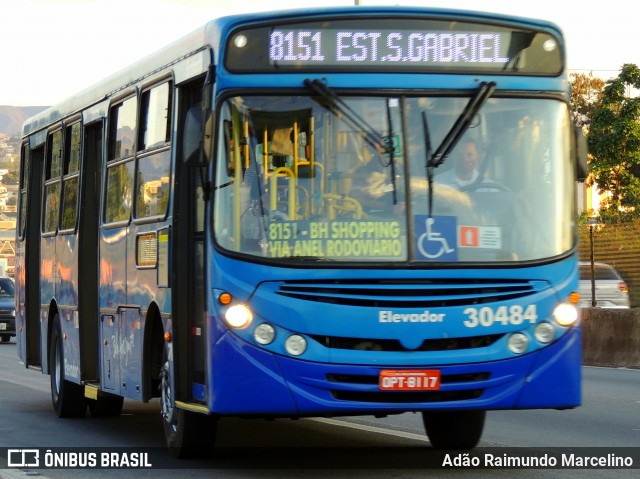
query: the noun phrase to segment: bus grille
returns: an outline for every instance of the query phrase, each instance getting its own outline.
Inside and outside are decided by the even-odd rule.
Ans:
[[[472,279],[453,279],[403,280],[381,280],[283,281],[277,291],[279,295],[303,300],[352,306],[377,307],[436,307],[461,306],[510,300],[520,298],[542,289],[542,282],[518,280]]]
[[[426,339],[417,348],[407,349],[399,340],[391,339],[376,339],[356,338],[338,337],[314,335],[311,336],[314,340],[326,347],[334,349],[379,351],[392,352],[415,351],[440,351],[463,350],[486,347],[491,345],[501,338],[504,334],[492,334],[479,336],[469,337]]]

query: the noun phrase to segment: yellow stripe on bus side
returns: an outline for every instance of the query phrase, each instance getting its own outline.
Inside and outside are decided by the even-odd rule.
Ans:
[[[194,412],[209,414],[209,410],[204,406],[197,404],[181,402],[182,401],[175,401],[176,408],[177,407],[186,410]]]

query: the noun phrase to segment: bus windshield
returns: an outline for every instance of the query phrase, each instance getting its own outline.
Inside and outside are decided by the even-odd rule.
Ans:
[[[445,157],[433,159],[433,154],[446,139],[473,96],[429,96],[409,97],[317,95],[308,96],[237,96],[225,99],[220,106],[215,180],[214,227],[217,244],[226,250],[276,261],[297,261],[502,263],[539,260],[559,255],[571,249],[574,243],[573,175],[569,140],[570,120],[566,103],[548,98],[491,97],[485,100],[465,127],[459,131]]]

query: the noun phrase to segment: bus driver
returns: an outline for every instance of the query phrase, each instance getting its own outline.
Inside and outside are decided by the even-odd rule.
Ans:
[[[451,186],[460,189],[473,183],[477,180],[479,175],[478,168],[478,150],[474,141],[468,141],[463,143],[461,149],[456,149],[456,155],[454,158],[454,163],[452,168],[436,176],[436,182]]]

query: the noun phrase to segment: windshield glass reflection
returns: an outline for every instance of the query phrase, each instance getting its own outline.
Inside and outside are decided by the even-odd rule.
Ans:
[[[569,117],[565,103],[547,99],[485,98],[436,163],[432,154],[444,143],[473,97],[338,97],[320,90],[311,97],[252,96],[234,97],[223,102],[219,113],[214,218],[215,238],[221,247],[234,252],[282,261],[425,262],[507,262],[543,259],[563,253],[573,247],[573,175],[569,152]]]

